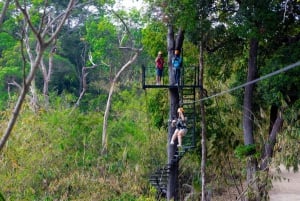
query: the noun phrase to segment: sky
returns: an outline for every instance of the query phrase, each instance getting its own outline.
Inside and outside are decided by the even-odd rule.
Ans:
[[[128,8],[128,10],[134,8],[140,9],[143,5],[144,4],[143,0],[116,0],[116,5],[119,6],[123,7],[127,10]]]

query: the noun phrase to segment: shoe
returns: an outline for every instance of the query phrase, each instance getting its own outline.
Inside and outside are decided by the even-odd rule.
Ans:
[[[172,145],[175,143],[172,141],[169,143]]]
[[[180,148],[183,146],[178,144],[177,147]]]

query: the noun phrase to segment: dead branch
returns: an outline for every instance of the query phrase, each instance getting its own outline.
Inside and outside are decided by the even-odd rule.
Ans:
[[[20,92],[22,90],[22,86],[19,84],[14,80],[11,82],[6,83],[10,86],[10,85],[13,86],[17,87],[19,90]]]
[[[88,53],[89,60],[92,65],[93,66],[87,67],[83,67],[82,70],[82,78],[81,76],[82,89],[80,95],[78,99],[73,107],[72,111],[69,113],[72,114],[76,107],[77,108],[79,106],[80,102],[84,95],[87,90],[87,83],[86,78],[88,74],[87,70],[90,69],[96,68],[96,67],[100,66],[99,64],[95,64],[93,61],[93,58],[91,52]]]

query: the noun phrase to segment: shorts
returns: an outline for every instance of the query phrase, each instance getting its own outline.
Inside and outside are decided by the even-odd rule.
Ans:
[[[163,69],[156,68],[156,75],[162,77],[163,71]]]
[[[179,131],[183,133],[181,134],[184,135],[187,133],[187,128],[180,128]]]

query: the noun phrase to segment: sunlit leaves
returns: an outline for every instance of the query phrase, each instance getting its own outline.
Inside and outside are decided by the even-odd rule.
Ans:
[[[112,60],[114,56],[117,51],[118,46],[117,32],[115,26],[106,18],[102,18],[100,21],[96,22],[90,22],[86,27],[87,33],[86,40],[92,45],[94,60],[97,63],[103,59],[105,60],[108,59]]]
[[[142,31],[143,37],[142,42],[146,51],[148,52],[148,54],[153,56],[153,58],[155,58],[157,54],[158,51],[162,51],[164,55],[167,55],[167,51],[166,36],[166,28],[163,23],[158,22],[154,22],[150,24]]]

